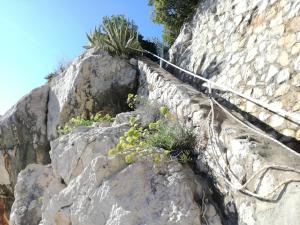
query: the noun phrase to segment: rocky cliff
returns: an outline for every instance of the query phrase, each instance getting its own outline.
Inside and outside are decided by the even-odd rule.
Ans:
[[[51,164],[45,166],[34,164],[28,166],[19,174],[15,192],[15,199],[10,217],[11,223],[16,225],[35,224],[45,225],[94,224],[206,224],[214,225],[225,224],[297,224],[299,220],[299,203],[300,158],[298,154],[285,148],[277,142],[259,135],[227,114],[207,97],[190,86],[180,81],[154,63],[146,59],[140,59],[136,68],[139,73],[139,86],[137,93],[145,98],[162,105],[166,105],[185,127],[192,129],[197,136],[197,160],[185,165],[175,161],[158,164],[146,160],[127,165],[121,157],[108,157],[107,151],[115,146],[122,134],[130,128],[129,120],[131,116],[138,116],[144,122],[151,108],[147,107],[135,111],[118,114],[114,123],[98,123],[90,127],[80,127],[69,134],[60,137],[52,141],[50,154]],[[212,119],[212,109],[214,114]]]
[[[5,114],[0,120],[0,140],[1,152],[0,167],[1,173],[0,178],[0,192],[4,197],[6,204],[6,208],[10,208],[13,197],[13,192],[17,179],[17,174],[29,164],[34,163],[45,164],[50,163],[49,150],[50,152],[50,141],[57,137],[57,128],[67,122],[71,117],[80,116],[87,118],[92,114],[102,110],[117,113],[127,109],[126,98],[127,94],[135,91],[137,87],[136,69],[125,60],[117,57],[113,58],[105,52],[99,52],[89,51],[81,56],[73,62],[67,70],[49,83],[34,90],[24,97]]]
[[[47,84],[34,90],[22,99],[0,119],[0,140],[1,146],[0,169],[0,222],[6,220],[11,206],[10,221],[11,225],[94,225],[98,224],[117,225],[159,224],[164,225],[178,224],[191,225],[298,225],[300,220],[300,156],[281,142],[297,147],[297,133],[300,127],[273,114],[262,118],[269,113],[237,99],[229,94],[220,92],[219,101],[206,94],[201,83],[177,71],[170,73],[144,57],[130,60],[111,56],[107,52],[90,50],[74,61],[67,70]],[[249,94],[290,111],[298,113],[297,102],[299,91],[297,82],[298,76],[297,28],[300,4],[296,1],[221,1],[206,1],[201,3],[193,20],[184,26],[180,35],[170,51],[171,61],[201,75],[245,93],[250,89]],[[116,146],[123,135],[131,126],[133,116],[145,127],[154,120],[153,109],[147,104],[131,112],[126,104],[127,93],[137,93],[144,101],[167,107],[172,117],[197,137],[192,159],[186,163],[176,160],[168,160],[155,163],[151,160],[142,159],[132,164],[126,164],[122,155],[109,156],[108,151]],[[80,116],[88,120],[97,111],[108,112],[116,116],[114,122],[98,122],[88,126],[80,126],[67,134],[58,136],[57,129],[74,116]],[[287,86],[288,92],[273,96],[267,90],[277,92]],[[260,122],[264,122],[264,132],[256,127]],[[243,117],[241,110],[249,111],[250,115]],[[268,137],[269,133],[276,136],[281,141]],[[240,108],[236,111],[229,103]],[[289,63],[282,63],[287,59]]]

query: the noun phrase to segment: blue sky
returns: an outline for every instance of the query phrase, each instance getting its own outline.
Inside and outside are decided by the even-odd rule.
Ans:
[[[45,83],[44,77],[55,69],[60,61],[70,61],[83,52],[82,46],[87,43],[86,37],[86,33],[101,23],[102,17],[108,15],[123,14],[134,20],[139,27],[139,32],[147,38],[157,37],[161,38],[162,27],[152,22],[151,17],[151,13],[152,9],[148,6],[148,0],[54,0],[0,0],[0,110],[0,115],[6,111],[24,95],[34,88],[39,86]]]

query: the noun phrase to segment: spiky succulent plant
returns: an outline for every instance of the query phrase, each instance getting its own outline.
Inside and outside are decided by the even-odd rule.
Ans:
[[[138,35],[137,26],[131,21],[130,21],[120,14],[119,16],[104,17],[103,20],[102,25],[89,34],[86,35],[89,41],[89,45],[85,48],[94,48],[103,49],[114,55],[125,56],[125,57],[137,52],[133,49],[141,49],[141,47],[138,39]]]

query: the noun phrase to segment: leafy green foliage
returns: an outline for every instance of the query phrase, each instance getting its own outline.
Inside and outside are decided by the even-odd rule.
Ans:
[[[173,44],[180,32],[181,27],[188,17],[190,17],[194,12],[199,0],[149,0],[149,5],[154,6],[155,9],[153,17],[153,21],[160,24],[164,24],[164,39],[168,44]]]
[[[139,125],[136,118],[132,117],[130,121],[131,128],[121,137],[117,146],[109,151],[107,155],[112,156],[119,155],[123,156],[126,163],[130,164],[143,159],[149,160],[150,159],[157,163],[165,160],[177,158],[180,162],[185,163],[191,159],[190,155],[195,145],[195,138],[193,134],[182,127],[172,116],[167,108],[168,107],[161,107],[160,111],[163,118],[162,118],[151,123],[145,128]]]
[[[145,40],[143,36],[141,35],[139,35],[139,41],[141,45],[142,49],[146,50],[154,54],[158,55],[158,50],[159,52],[158,46],[155,40],[149,41],[151,40]],[[148,59],[149,58],[153,61],[157,61],[159,60],[155,57],[151,55],[147,55]]]
[[[166,106],[162,106],[160,109],[160,113],[165,116],[168,116],[169,114],[169,110]]]
[[[139,34],[138,38],[142,48],[151,52],[155,54],[157,54],[157,47],[155,42],[149,40],[145,40],[143,36],[140,34]]]
[[[95,113],[97,114],[91,116],[91,121],[96,122],[114,122],[115,119],[109,114],[102,115],[99,111],[98,113]]]
[[[63,135],[67,134],[71,132],[76,128],[80,126],[90,126],[94,124],[92,123],[99,122],[113,122],[114,120],[114,118],[108,114],[104,115],[100,114],[102,113],[97,113],[94,115],[92,115],[90,120],[87,120],[82,118],[78,116],[71,119],[66,123],[64,127],[59,127],[58,129],[58,133],[60,136]]]
[[[86,34],[89,41],[89,45],[84,47],[88,49],[91,48],[95,48],[107,50],[110,54],[115,55],[124,56],[129,56],[137,52],[132,49],[141,49],[141,46],[139,42],[138,35],[137,27],[134,22],[127,19],[122,14],[117,16],[105,17],[103,19],[102,25],[94,30],[91,34]]]
[[[134,94],[130,93],[129,92],[127,99],[127,103],[129,107],[129,108],[134,109],[136,109],[137,104],[139,103],[138,96]]]
[[[146,99],[137,95],[130,93],[129,93],[127,97],[127,104],[130,109],[136,110],[147,107],[147,110],[145,111],[151,111],[151,107],[152,109],[154,106],[153,104],[149,104],[150,102]],[[153,109],[153,110],[158,111],[157,108]]]

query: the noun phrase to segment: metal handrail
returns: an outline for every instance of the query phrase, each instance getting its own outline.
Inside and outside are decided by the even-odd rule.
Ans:
[[[299,115],[295,113],[288,112],[282,109],[273,106],[267,103],[249,96],[248,96],[233,89],[214,82],[201,76],[182,68],[160,57],[153,53],[146,50],[144,50],[134,49],[134,50],[142,52],[147,53],[168,64],[179,70],[188,74],[194,77],[204,81],[211,85],[213,86],[211,87],[219,87],[220,89],[228,91],[237,95],[264,108],[289,120],[300,125],[300,115]]]

